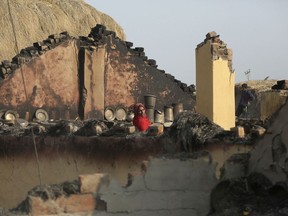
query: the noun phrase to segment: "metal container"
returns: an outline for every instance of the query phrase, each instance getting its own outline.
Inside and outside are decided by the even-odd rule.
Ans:
[[[154,113],[154,119],[155,123],[164,123],[164,113],[159,110],[155,110]]]
[[[38,109],[36,110],[34,116],[35,114],[35,119],[39,121],[47,121],[49,120],[49,116],[47,112],[45,111],[47,110],[42,109]]]
[[[174,119],[173,111],[173,107],[171,106],[164,106],[164,121],[167,122],[172,122]]]
[[[156,104],[156,96],[154,95],[145,95],[144,98],[144,104],[147,109],[154,109]],[[153,114],[154,116],[154,113]]]
[[[134,116],[135,116],[133,112],[129,111],[126,118],[126,121],[131,122],[133,121]]]
[[[122,120],[122,121],[126,120],[127,116],[127,111],[125,107],[120,105],[121,106],[117,106],[115,112],[115,118],[118,120]]]
[[[104,116],[106,120],[111,121],[113,121],[115,118],[115,109],[112,107],[106,107],[104,112]]]
[[[179,113],[183,112],[183,104],[181,103],[174,103],[172,104],[173,108],[173,114],[175,118]]]
[[[29,124],[29,122],[23,119],[19,118],[17,120],[18,124],[22,127],[27,127]]]
[[[152,124],[153,122],[154,124],[154,109],[149,108],[147,109],[146,110],[146,116]]]
[[[16,112],[18,111],[11,110],[7,110],[4,115],[4,119],[7,120],[16,120],[19,116],[20,115]]]

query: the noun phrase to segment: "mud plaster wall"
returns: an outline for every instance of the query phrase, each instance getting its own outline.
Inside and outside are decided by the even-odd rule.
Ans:
[[[144,95],[151,94],[155,95],[157,99],[156,102],[156,109],[163,111],[163,107],[166,105],[170,105],[173,103],[183,103],[184,109],[191,110],[194,106],[194,101],[189,93],[182,90],[175,80],[173,76],[169,76],[163,71],[157,69],[157,65],[153,64],[149,64],[149,60],[145,60],[146,56],[144,51],[136,51],[128,48],[120,41],[110,36],[107,41],[107,59],[105,71],[105,106],[112,106],[123,105],[128,106],[138,102],[144,102]]]
[[[22,72],[20,68],[15,71],[12,76],[5,80],[1,81],[0,102],[0,107],[3,109],[10,109],[18,111],[21,117],[24,118],[25,114],[30,109],[31,113],[38,108],[45,108],[49,113],[51,118],[60,117],[60,118],[75,117],[78,110],[79,99],[78,76],[78,50],[76,41],[70,40],[39,57],[33,59],[29,62],[25,64],[22,64]],[[23,73],[28,99],[28,107],[27,107],[25,91],[21,73]],[[67,117],[67,111],[69,111],[69,115]]]
[[[288,93],[287,89],[283,91],[279,90],[280,91],[274,91],[264,92],[261,94],[260,107],[260,112],[261,114],[260,119],[264,119],[269,118],[277,111],[278,111],[280,107],[284,105],[287,99]]]
[[[84,73],[80,80],[81,84],[80,85],[80,91],[82,91],[82,97],[85,96],[85,98],[82,98],[82,103],[79,105],[82,106],[83,104],[83,107],[79,107],[79,112],[81,112],[83,108],[83,113],[79,115],[85,119],[94,118],[103,118],[105,106],[105,88],[104,81],[105,61],[107,57],[106,47],[104,46],[102,47],[97,48],[99,49],[91,51],[84,49],[80,50],[80,55],[84,55],[84,66],[83,64],[84,71],[80,70],[79,73]],[[83,76],[83,80],[81,79]]]
[[[262,92],[258,92],[252,89],[251,90],[251,91],[254,95],[256,99],[250,103],[250,104],[247,112],[248,113],[241,117],[251,118],[257,118],[263,120],[272,117],[275,112],[281,108],[286,102],[288,94],[288,90],[271,90]],[[239,89],[236,89],[235,93],[236,93],[235,107],[237,108],[240,98],[240,93]]]
[[[273,121],[271,125],[268,129],[265,135],[257,144],[255,148],[251,153],[251,158],[249,162],[249,173],[258,172],[264,174],[273,184],[283,182],[287,187],[288,169],[288,156],[287,152],[288,144],[288,104],[286,100],[286,103],[273,118]]]
[[[210,206],[210,192],[217,182],[214,173],[215,165],[202,158],[195,160],[191,159],[185,160],[173,159],[157,158],[149,161],[147,167],[147,171],[142,175],[136,177],[130,186],[124,189],[120,187],[115,181],[111,181],[107,188],[100,188],[101,199],[107,203],[107,213],[112,213],[116,215],[162,215],[204,216],[209,212]]]
[[[140,171],[142,161],[147,160],[148,155],[152,155],[159,150],[156,148],[148,150],[151,146],[151,142],[147,141],[120,139],[120,141],[116,139],[87,139],[80,137],[74,138],[64,137],[60,138],[46,137],[37,137],[36,142],[38,150],[40,174],[42,185],[47,184],[57,184],[66,181],[77,179],[80,174],[103,173],[108,173],[122,185],[127,185],[127,173],[136,173]],[[37,160],[36,159],[32,138],[28,137],[21,138],[21,140],[14,137],[0,137],[0,146],[1,150],[0,161],[0,207],[13,208],[26,198],[27,192],[40,183]],[[137,151],[137,148],[141,149],[145,146],[146,151]]]
[[[18,111],[22,119],[30,108],[30,113],[34,113],[34,109],[43,108],[47,111],[51,118],[74,119],[79,115],[82,119],[89,118],[103,118],[104,109],[108,106],[114,106],[123,105],[127,107],[137,102],[144,102],[143,95],[152,94],[157,97],[156,108],[162,110],[165,105],[172,105],[172,103],[183,103],[185,109],[190,110],[194,108],[193,91],[185,84],[176,79],[171,75],[162,70],[157,69],[156,61],[145,56],[144,48],[137,48],[133,49],[113,34],[106,35],[97,32],[94,42],[83,39],[68,38],[43,54],[27,59],[27,63],[21,63],[28,95],[28,101],[26,104],[26,98],[21,75],[21,69],[17,69],[1,82],[1,97],[3,101],[0,105],[1,109],[12,109]]]
[[[181,159],[165,157],[165,153],[168,148],[166,139],[152,139],[142,138],[128,139],[124,138],[76,137],[36,137],[36,144],[38,149],[40,174],[31,137],[18,138],[16,137],[0,137],[1,148],[0,161],[0,199],[1,207],[10,208],[14,208],[27,197],[27,192],[36,186],[40,184],[40,175],[42,185],[47,184],[56,184],[77,179],[80,174],[107,173],[112,177],[110,178],[119,185],[124,186],[128,183],[128,172],[134,176],[139,176],[141,172],[141,165],[143,161],[151,160],[161,153],[163,161],[154,163],[152,170],[147,170],[151,178],[156,178],[157,186],[163,189],[151,188],[149,192],[140,190],[136,192],[123,194],[129,199],[136,193],[138,197],[146,197],[148,203],[151,203],[150,195],[165,199],[166,204],[175,201],[174,195],[179,197],[188,195],[185,206],[198,206],[198,210],[206,212],[209,208],[209,193],[214,186],[219,181],[220,169],[231,155],[237,153],[245,153],[250,149],[243,145],[237,145],[211,144],[206,148],[210,156],[196,157],[192,160],[183,158]],[[115,191],[112,187],[108,192],[107,202],[114,203],[109,207],[113,209],[120,205],[115,201],[115,197],[120,196],[120,194],[114,195]],[[187,212],[195,211],[194,207]],[[129,204],[131,208],[138,208]],[[180,200],[177,205],[182,205]],[[184,192],[179,192],[180,188]]]

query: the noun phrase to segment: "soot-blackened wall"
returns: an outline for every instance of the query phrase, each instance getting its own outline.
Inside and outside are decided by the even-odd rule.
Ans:
[[[78,115],[81,119],[96,118],[104,118],[104,109],[109,106],[115,107],[121,105],[127,107],[137,102],[143,102],[144,95],[151,94],[157,96],[156,108],[162,110],[165,105],[172,105],[172,103],[183,103],[185,109],[191,110],[194,106],[192,95],[194,90],[164,71],[157,69],[156,61],[145,56],[144,48],[132,48],[132,43],[120,40],[113,32],[107,31],[104,26],[98,25],[90,31],[89,37],[74,38],[61,32],[60,36],[52,35],[42,42],[34,43],[32,48],[30,47],[23,51],[10,62],[6,61],[1,64],[0,99],[0,109],[16,110],[23,119],[27,112],[30,112],[30,120],[37,108],[44,108],[52,119],[75,119]]]

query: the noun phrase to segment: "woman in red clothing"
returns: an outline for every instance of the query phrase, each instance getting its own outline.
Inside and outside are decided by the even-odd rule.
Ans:
[[[143,132],[147,130],[150,124],[151,124],[149,120],[146,116],[146,112],[145,107],[142,103],[138,103],[134,105],[134,113],[133,124],[139,131]]]

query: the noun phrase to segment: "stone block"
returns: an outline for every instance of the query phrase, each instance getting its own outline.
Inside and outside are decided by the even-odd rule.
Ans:
[[[91,193],[89,194],[74,194],[67,197],[62,196],[56,200],[57,203],[62,212],[69,213],[70,213],[91,212],[95,210],[97,206],[96,198]]]
[[[42,42],[34,42],[33,45],[34,47],[39,48],[45,44]]]
[[[59,208],[59,207],[54,200],[47,200],[45,201],[43,200],[39,197],[28,196],[28,205],[29,215],[35,216],[42,215],[49,215],[56,214],[60,211]]]
[[[43,45],[38,48],[42,51],[45,51],[49,49],[50,48],[46,45]]]
[[[235,132],[235,136],[239,138],[244,138],[245,136],[245,132],[244,127],[240,126],[238,126],[231,129],[231,130]]]
[[[96,198],[91,194],[74,194],[67,197],[66,196],[62,196],[58,198],[55,200],[49,199],[44,201],[39,197],[35,197],[29,196],[28,199],[28,207],[30,215],[34,216],[43,215],[56,215],[62,213],[74,213],[87,212],[91,212],[95,210],[97,206]]]
[[[280,80],[278,81],[277,82],[278,85],[288,84],[288,80]]]
[[[213,37],[216,37],[217,35],[218,34],[214,31],[210,32],[206,34],[206,38],[209,39]]]
[[[95,173],[97,174],[85,175],[81,175],[79,176],[80,184],[80,192],[83,193],[97,193],[102,184],[106,185],[109,184],[109,176],[108,174],[100,173]]]
[[[133,47],[133,43],[128,41],[125,41],[125,43],[127,47],[128,48],[129,48]]]
[[[136,130],[135,126],[131,125],[132,126],[128,126],[125,128],[126,132],[126,133],[131,134],[135,132]]]
[[[8,68],[11,67],[12,63],[10,61],[6,60],[4,60],[3,62],[2,60],[2,65],[4,68]]]
[[[260,127],[254,128],[252,128],[251,131],[252,136],[260,137],[261,136],[266,132],[266,129],[262,127],[258,126]]]

